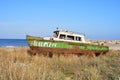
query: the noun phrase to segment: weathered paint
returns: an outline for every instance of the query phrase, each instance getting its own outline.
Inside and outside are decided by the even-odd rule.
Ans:
[[[103,50],[108,51],[108,47],[104,46],[93,45],[89,44],[77,43],[64,42],[54,41],[48,41],[40,39],[39,40],[33,39],[35,38],[29,39],[27,37],[27,40],[30,46],[33,46],[47,48],[58,48],[71,49],[75,49],[76,47],[75,46],[79,47],[76,49],[85,50]],[[29,36],[29,38],[30,38],[30,37]]]
[[[74,54],[79,56],[79,55],[83,54],[88,55],[93,55],[91,56],[95,55],[97,56],[101,54],[104,54],[109,51],[109,48],[106,46],[101,46],[89,44],[82,43],[68,42],[59,41],[49,40],[44,40],[43,38],[31,36],[27,36],[26,39],[28,43],[33,54],[38,53],[40,55],[47,55],[52,56],[53,53],[59,55],[66,55],[66,53],[69,57],[69,55],[74,53]]]
[[[30,45],[31,46],[32,46],[45,47],[56,48],[56,45],[58,44],[50,42],[45,42],[41,41],[33,40]]]
[[[60,48],[47,48],[46,46],[46,48],[34,46],[30,46],[31,50],[33,53],[37,53],[37,54],[46,56],[53,54],[57,55],[58,56],[62,55],[63,56],[69,56],[74,53],[74,55],[80,56],[81,55],[87,55],[93,57],[95,56],[93,55],[97,56],[101,54],[104,54],[108,51],[98,50],[86,50],[76,49],[78,50],[74,49],[70,49]],[[51,56],[49,56],[49,57],[50,57]]]
[[[72,49],[72,45],[68,45],[68,43],[62,42],[52,42],[40,40],[34,40],[30,41],[29,45],[32,46],[43,47],[56,48],[65,48]]]

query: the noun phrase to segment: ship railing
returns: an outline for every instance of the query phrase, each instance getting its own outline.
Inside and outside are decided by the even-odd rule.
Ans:
[[[85,36],[85,34],[83,33],[76,32],[65,30],[59,30],[57,31],[63,32],[67,32],[68,33],[81,35]]]

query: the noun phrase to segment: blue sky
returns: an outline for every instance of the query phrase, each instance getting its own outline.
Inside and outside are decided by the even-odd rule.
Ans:
[[[24,39],[27,34],[31,35],[40,36],[51,36],[54,29],[55,31],[57,26],[60,29],[65,29],[76,32],[85,33],[87,39],[91,39],[110,40],[120,40],[120,0],[0,0],[0,38],[17,38]]]

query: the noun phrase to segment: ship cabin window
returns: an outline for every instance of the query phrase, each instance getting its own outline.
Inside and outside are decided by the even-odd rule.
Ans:
[[[62,34],[60,34],[59,39],[65,39],[66,35]]]
[[[76,41],[81,41],[81,37],[76,37]]]
[[[60,32],[55,31],[53,35],[53,37],[57,38],[59,33]]]
[[[67,35],[67,40],[74,40],[74,36]]]

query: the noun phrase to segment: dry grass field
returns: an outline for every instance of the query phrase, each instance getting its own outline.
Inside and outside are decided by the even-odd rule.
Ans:
[[[107,54],[106,55],[92,58],[89,58],[85,56],[76,57],[74,56],[70,58],[61,57],[59,58],[55,56],[53,58],[49,58],[40,56],[30,56],[28,53],[29,48],[27,47],[1,47],[0,50],[0,80],[118,80],[118,78],[120,75],[120,51],[111,51]]]

